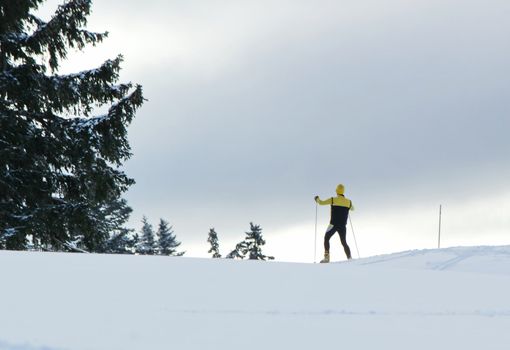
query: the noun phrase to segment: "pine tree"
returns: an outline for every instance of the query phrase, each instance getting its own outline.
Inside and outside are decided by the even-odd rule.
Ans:
[[[82,49],[87,45],[95,45],[106,39],[107,33],[96,33],[85,30],[92,0],[70,0],[59,6],[51,19],[47,23],[33,14],[43,0],[0,1],[0,248],[25,249],[30,240],[33,245],[53,250],[68,250],[80,246],[89,251],[100,250],[109,238],[98,224],[111,204],[117,201],[134,181],[118,168],[131,156],[126,128],[143,102],[141,85],[117,84],[122,56],[104,62],[100,67],[72,74],[58,74],[59,67],[70,49]],[[104,114],[95,113],[100,108],[109,110]]]
[[[266,243],[262,236],[262,230],[260,226],[250,223],[250,231],[246,232],[246,236],[245,240],[246,244],[246,250],[245,250],[248,255],[250,260],[267,260],[265,259],[273,260],[274,257],[262,254],[262,246]]]
[[[158,253],[161,255],[178,256],[182,256],[186,252],[177,252],[176,248],[178,248],[182,243],[178,242],[172,228],[166,220],[160,219],[160,221],[157,233],[158,238],[159,242]]]
[[[219,252],[219,243],[217,234],[214,228],[211,228],[209,232],[207,242],[209,242],[211,246],[211,247],[208,252],[209,253],[213,253],[213,258],[221,258],[221,254]]]
[[[148,221],[145,215],[142,220],[142,227],[139,241],[136,248],[136,252],[143,255],[151,255],[155,254],[156,250],[156,246],[155,235],[152,225]]]

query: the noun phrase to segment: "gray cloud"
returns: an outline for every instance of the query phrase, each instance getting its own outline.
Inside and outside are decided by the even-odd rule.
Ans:
[[[97,2],[92,23],[112,32],[112,45],[103,54],[111,55],[115,49],[126,54],[124,77],[143,84],[148,100],[131,127],[130,137],[135,155],[125,168],[138,182],[127,195],[138,219],[144,213],[155,219],[161,215],[174,222],[183,240],[204,239],[209,226],[222,226],[230,237],[252,219],[272,229],[313,219],[313,194],[330,195],[338,182],[347,183],[349,192],[365,211],[375,214],[383,206],[454,200],[475,194],[483,198],[484,193],[508,192],[510,108],[509,69],[510,54],[508,13],[510,5],[507,1],[429,1],[421,3],[402,1],[315,2],[309,1],[185,1],[169,2],[153,0],[144,2],[126,1],[115,18],[105,16],[118,2]]]

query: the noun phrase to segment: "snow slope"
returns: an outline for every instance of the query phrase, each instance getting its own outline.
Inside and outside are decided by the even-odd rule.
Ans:
[[[325,265],[187,258],[14,252],[0,251],[0,349],[48,350],[61,349],[312,349],[324,348],[331,349],[510,349],[510,246],[497,247],[465,247],[436,250],[413,251]]]

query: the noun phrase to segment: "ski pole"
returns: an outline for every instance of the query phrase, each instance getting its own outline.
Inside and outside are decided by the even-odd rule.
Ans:
[[[360,256],[357,243],[353,227],[352,221],[350,215],[349,216],[349,220],[351,228],[351,230],[353,234],[355,244],[358,256],[359,259],[360,257]]]
[[[318,204],[316,201],[316,205],[315,222],[315,234],[314,251],[314,263],[316,263],[316,255],[317,237],[317,224],[318,208]]]

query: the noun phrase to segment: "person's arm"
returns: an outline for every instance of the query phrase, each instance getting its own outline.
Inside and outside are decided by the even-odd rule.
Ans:
[[[351,200],[350,202],[350,208],[349,209],[353,211],[355,210],[355,208]]]
[[[330,199],[324,200],[324,201],[319,198],[319,196],[315,196],[315,201],[320,205],[329,205],[333,204],[333,198],[328,198]]]

